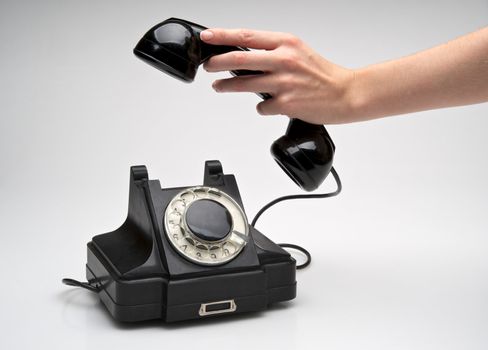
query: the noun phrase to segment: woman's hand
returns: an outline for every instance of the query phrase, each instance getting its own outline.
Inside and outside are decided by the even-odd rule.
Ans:
[[[235,51],[211,57],[203,66],[208,72],[216,72],[245,69],[263,71],[264,75],[240,76],[215,81],[212,87],[218,92],[265,92],[271,94],[273,98],[259,103],[256,108],[261,115],[284,115],[317,124],[343,123],[353,121],[352,95],[351,90],[354,80],[354,71],[338,66],[328,61],[316,53],[299,39],[291,34],[240,29],[212,29],[201,32],[201,39],[209,44],[240,46],[259,50],[245,51]]]

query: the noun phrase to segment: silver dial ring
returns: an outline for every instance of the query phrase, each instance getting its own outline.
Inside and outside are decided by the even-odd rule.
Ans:
[[[242,250],[249,240],[249,229],[246,217],[242,209],[237,202],[224,192],[212,187],[200,186],[186,189],[177,194],[168,205],[165,211],[164,220],[164,226],[167,238],[178,253],[185,258],[195,263],[202,265],[218,265],[226,263],[235,258]],[[215,201],[225,207],[231,216],[232,222],[231,229],[227,235],[222,239],[218,241],[206,241],[196,236],[188,227],[186,220],[186,212],[190,205],[195,202],[202,199]]]

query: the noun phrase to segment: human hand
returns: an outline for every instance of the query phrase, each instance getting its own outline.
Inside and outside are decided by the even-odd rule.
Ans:
[[[210,72],[216,72],[245,69],[263,71],[264,74],[249,76],[238,76],[226,79],[215,80],[212,87],[218,92],[265,92],[271,94],[273,98],[259,103],[256,110],[262,115],[286,115],[293,118],[298,118],[310,123],[321,124],[343,123],[352,121],[352,98],[351,87],[354,81],[354,71],[336,65],[326,60],[315,52],[298,38],[290,34],[275,32],[269,32],[244,29],[215,29],[204,30],[201,34],[201,39],[208,44],[240,46],[259,50],[245,51],[235,51],[211,57],[204,65],[204,69]]]

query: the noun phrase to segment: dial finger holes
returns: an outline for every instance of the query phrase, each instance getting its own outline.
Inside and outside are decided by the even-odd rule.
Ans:
[[[236,201],[226,193],[216,188],[201,186],[188,188],[177,194],[169,203],[164,214],[164,226],[166,237],[176,251],[183,257],[195,263],[203,265],[220,265],[228,262],[237,257],[249,241],[249,227],[244,212]]]

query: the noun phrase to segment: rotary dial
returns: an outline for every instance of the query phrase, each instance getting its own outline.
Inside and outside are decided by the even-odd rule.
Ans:
[[[190,261],[203,265],[216,265],[223,264],[233,259],[238,255],[249,240],[249,233],[248,224],[244,212],[236,202],[226,193],[211,187],[200,186],[186,189],[175,196],[167,206],[164,217],[164,224],[167,238],[178,253]]]

